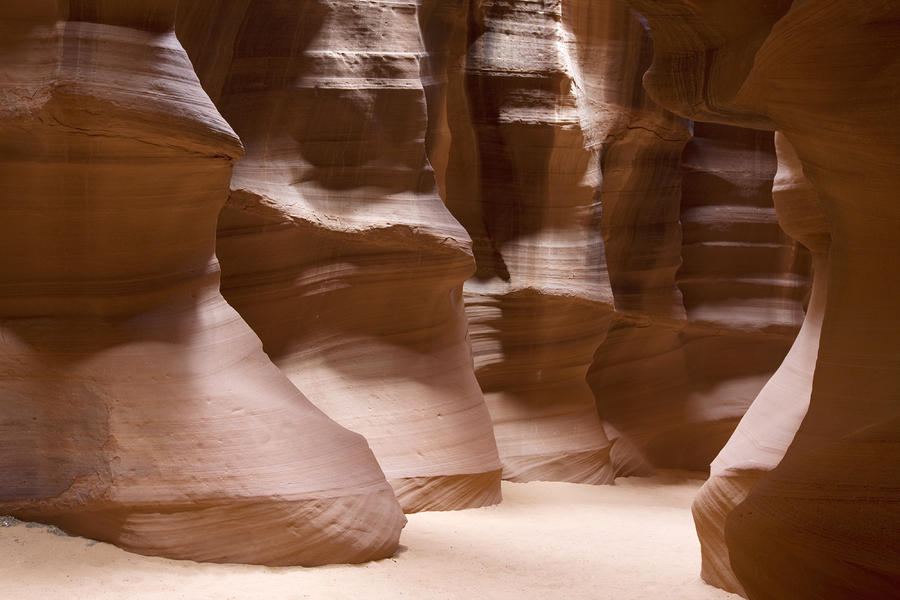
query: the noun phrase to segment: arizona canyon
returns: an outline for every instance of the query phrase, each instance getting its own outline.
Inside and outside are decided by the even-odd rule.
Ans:
[[[862,600],[900,597],[900,0],[3,0],[0,7],[0,511],[0,560],[11,598],[264,598],[303,588],[305,597],[712,598]]]

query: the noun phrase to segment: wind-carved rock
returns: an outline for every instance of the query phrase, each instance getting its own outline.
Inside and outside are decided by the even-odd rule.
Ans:
[[[777,164],[772,132],[700,123],[694,123],[693,135],[682,156],[682,176],[680,221],[682,225],[681,265],[675,277],[683,298],[687,325],[680,333],[689,389],[683,401],[682,427],[693,439],[685,438],[662,436],[654,445],[654,458],[683,456],[683,467],[704,468],[726,441],[739,420],[785,356],[803,320],[803,301],[809,289],[809,254],[780,229],[771,192]]]
[[[604,338],[613,307],[600,232],[596,226],[600,208],[595,194],[599,183],[598,155],[587,147],[578,102],[575,73],[570,62],[569,36],[563,26],[562,4],[537,1],[503,2],[486,1],[469,6],[469,30],[450,62],[447,107],[450,141],[445,183],[447,206],[473,238],[477,270],[464,287],[476,373],[493,419],[505,479],[521,481],[544,479],[591,483],[611,482],[614,474],[609,461],[610,445],[584,377],[594,352]]]
[[[602,227],[617,316],[604,343],[597,350],[588,377],[602,417],[634,443],[647,460],[658,466],[703,469],[721,448],[747,407],[781,360],[802,319],[801,301],[806,285],[805,258],[777,226],[770,193],[775,164],[772,134],[728,127],[692,124],[657,105],[644,93],[640,80],[651,60],[652,42],[641,21],[622,3],[608,1],[603,18],[584,18],[605,4],[572,4],[574,23],[596,23],[594,35],[579,35],[580,70],[586,83],[584,93],[597,124],[590,129],[602,148]]]
[[[427,114],[422,74],[429,59],[420,34],[419,8],[415,3],[310,1],[292,3],[203,1],[182,4],[177,27],[208,92],[244,142],[247,155],[235,168],[229,199],[218,221],[218,253],[223,267],[223,293],[262,339],[265,351],[299,389],[331,418],[366,437],[406,512],[492,505],[500,500],[500,468],[489,415],[472,369],[460,285],[474,270],[469,237],[442,204],[426,154]]]
[[[0,180],[4,194],[0,214],[0,513],[55,524],[68,532],[111,542],[134,552],[191,560],[277,565],[364,561],[394,553],[405,519],[364,438],[338,426],[310,404],[264,354],[258,338],[218,292],[219,270],[215,255],[215,223],[241,143],[207,98],[172,30],[175,1],[137,0],[121,4],[92,1],[4,3],[0,10]]]
[[[651,61],[652,43],[644,24],[623,1],[483,3],[469,7],[468,35],[449,34],[448,83],[430,88],[430,151],[449,208],[473,236],[478,270],[465,289],[478,376],[493,416],[506,477],[608,482],[611,473],[647,473],[649,460],[663,466],[706,468],[785,353],[802,319],[801,299],[806,285],[804,257],[777,226],[770,192],[775,163],[772,135],[735,128],[699,126],[691,143],[691,123],[658,106],[644,94],[640,79]],[[443,2],[432,11],[447,23],[460,22],[458,3]],[[589,364],[588,379],[604,422],[593,416],[581,381]],[[608,334],[610,289],[616,309]],[[753,316],[741,320],[735,307],[751,308]],[[604,449],[614,439],[610,471]],[[725,293],[710,282],[729,280]]]
[[[900,586],[900,513],[898,473],[900,462],[900,362],[896,348],[900,327],[896,308],[900,299],[900,206],[896,203],[897,168],[900,158],[900,59],[896,50],[900,45],[900,7],[895,2],[818,0],[768,3],[629,0],[650,22],[656,46],[654,65],[644,79],[655,97],[668,107],[695,118],[779,130],[790,143],[827,219],[830,240],[827,265],[816,273],[817,292],[825,291],[808,411],[778,466],[764,474],[725,521],[725,536],[731,567],[749,598],[869,599],[893,597]],[[720,462],[724,468],[740,469],[745,439],[754,429],[748,426]],[[805,398],[799,385],[780,431],[787,432]],[[781,445],[784,435],[771,438]]]
[[[813,260],[813,285],[803,325],[784,361],[756,398],[726,445],[712,463],[710,477],[694,501],[693,511],[702,553],[702,577],[709,583],[736,593],[747,595],[730,568],[724,534],[727,515],[744,499],[760,477],[777,466],[791,442],[808,408],[827,292],[827,266],[830,240],[829,227],[818,196],[803,174],[802,167],[792,147],[783,135],[776,133],[775,138],[778,157],[778,170],[774,183],[773,196],[780,224],[784,230],[810,250]]]
[[[645,474],[652,470],[644,456],[632,444],[646,447],[640,435],[643,425],[655,417],[635,400],[634,385],[625,382],[630,374],[645,383],[655,375],[636,362],[632,353],[648,351],[648,333],[655,350],[671,330],[644,327],[652,320],[683,319],[684,312],[674,278],[679,262],[680,236],[678,209],[680,186],[679,158],[689,135],[689,123],[655,105],[642,91],[640,79],[649,62],[652,44],[643,25],[627,4],[619,0],[591,1],[581,0],[563,3],[563,24],[570,33],[570,63],[576,75],[579,115],[587,146],[598,155],[601,174],[596,193],[601,204],[592,227],[602,235],[609,279],[615,299],[616,313],[607,335],[595,352],[587,377],[612,444],[611,454],[616,474]]]

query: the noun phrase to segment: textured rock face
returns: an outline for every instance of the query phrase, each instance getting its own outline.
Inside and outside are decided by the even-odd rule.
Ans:
[[[258,338],[218,293],[219,272],[214,252],[216,218],[241,144],[200,87],[191,65],[172,31],[176,3],[146,0],[119,4],[93,1],[6,3],[0,9],[0,180],[5,196],[0,212],[0,512],[56,524],[69,532],[110,541],[135,552],[195,560],[280,564],[355,562],[392,555],[405,519],[364,439],[338,426],[310,404],[264,355]]]
[[[897,480],[900,455],[900,418],[897,406],[900,375],[896,342],[900,327],[895,309],[900,295],[900,239],[897,235],[896,165],[900,159],[900,119],[895,111],[900,95],[900,29],[897,3],[874,1],[848,3],[826,0],[789,3],[631,1],[650,21],[658,53],[646,83],[665,105],[692,117],[778,129],[789,140],[827,218],[831,241],[827,264],[815,275],[826,294],[808,411],[778,467],[765,474],[727,518],[725,537],[733,569],[749,598],[891,598],[900,586],[900,551],[895,533],[900,527]],[[722,467],[742,468],[746,444],[740,437],[722,458]],[[791,394],[795,405],[803,403],[800,386]],[[784,435],[774,435],[771,440],[781,445]]]
[[[560,3],[488,1],[470,6],[468,36],[458,45],[449,71],[447,117],[451,139],[444,184],[447,206],[473,238],[477,271],[464,288],[477,377],[492,415],[505,478],[515,480],[549,479],[590,483],[609,482],[614,475],[609,462],[609,442],[597,414],[592,394],[583,378],[594,351],[605,335],[612,309],[612,296],[606,271],[602,239],[595,225],[599,212],[596,194],[599,173],[596,153],[587,147],[580,117],[575,79]]]
[[[657,465],[700,468],[714,457],[753,396],[756,400],[720,453],[694,506],[706,580],[754,598],[887,598],[899,590],[900,324],[900,211],[895,200],[900,159],[900,9],[895,1],[630,0],[639,18],[621,0],[388,2],[204,0],[181,3],[177,22],[194,67],[174,36],[175,0],[4,2],[0,15],[0,232],[0,512],[48,522],[143,553],[201,560],[288,564],[360,561],[392,554],[407,510],[476,506],[498,502],[500,470],[506,478],[604,482]],[[812,251],[815,279],[801,333],[770,380],[801,318],[809,259],[777,227]],[[228,301],[220,296],[217,243]]]
[[[682,293],[687,319],[692,325],[739,334],[781,335],[771,348],[756,347],[748,349],[744,361],[754,354],[782,356],[785,351],[778,346],[792,338],[802,317],[802,302],[808,284],[809,256],[786,235],[778,224],[771,191],[776,171],[776,154],[772,133],[696,122],[693,135],[682,156],[682,188],[680,218],[682,225],[681,266],[677,274],[677,284]],[[722,366],[711,353],[703,362],[708,377],[715,378]],[[749,374],[770,371],[769,363],[743,366]],[[741,373],[737,371],[722,378],[737,379]],[[743,394],[735,389],[734,396]]]
[[[659,466],[704,469],[722,446],[747,407],[784,356],[802,320],[801,301],[807,284],[808,258],[778,229],[770,192],[776,164],[771,134],[719,126],[694,125],[655,104],[643,91],[640,79],[651,61],[652,43],[643,23],[623,1],[518,4],[512,10],[486,5],[473,17],[464,74],[454,93],[452,69],[449,118],[452,141],[446,187],[448,205],[474,238],[479,271],[465,286],[478,375],[495,419],[501,454],[541,454],[546,439],[558,438],[564,427],[534,429],[539,410],[578,414],[580,393],[528,381],[548,372],[526,345],[540,341],[546,352],[566,353],[569,368],[593,361],[587,376],[606,429],[626,451],[612,460],[616,472],[647,472],[642,454]],[[543,285],[529,301],[534,305],[563,302],[557,296],[580,295],[599,285],[606,294],[607,276],[617,309],[608,333],[578,325],[588,319],[606,319],[556,304],[556,321],[541,323],[524,309],[502,311],[504,295],[527,279]],[[582,332],[583,353],[565,352],[573,338],[566,325]],[[567,479],[569,472],[542,467],[540,477]],[[508,331],[524,331],[514,318],[529,322],[532,331],[515,339]],[[578,272],[569,267],[580,252],[587,269]],[[530,243],[544,247],[543,254],[528,248]],[[543,157],[565,157],[565,163]]]
[[[192,2],[181,5],[178,29],[208,92],[244,142],[247,156],[235,167],[230,196],[219,220],[217,252],[223,266],[222,292],[259,335],[267,354],[311,401],[339,423],[366,437],[405,510],[456,509],[499,502],[500,468],[489,415],[472,369],[460,285],[474,270],[469,237],[442,204],[426,154],[426,105],[421,72],[428,67],[416,3],[312,1],[301,2]]]
[[[689,123],[658,107],[643,94],[640,79],[650,60],[651,42],[643,25],[623,1],[573,2],[564,4],[563,22],[573,35],[572,62],[578,81],[580,118],[589,147],[599,155],[602,178],[597,189],[602,206],[592,227],[603,236],[610,284],[615,297],[616,317],[596,352],[587,378],[609,431],[616,432],[612,454],[617,472],[647,472],[647,462],[636,448],[629,452],[631,469],[623,469],[617,450],[626,439],[642,445],[639,427],[653,416],[634,404],[630,387],[622,385],[631,365],[622,355],[646,347],[640,336],[648,329],[635,327],[635,320],[625,315],[639,314],[640,325],[648,324],[650,314],[666,319],[683,316],[679,295],[673,280],[678,265],[680,230],[678,223],[679,180],[678,159],[689,136]],[[638,377],[646,381],[647,369],[638,368]]]
[[[811,251],[814,265],[814,281],[805,319],[798,335],[784,361],[756,398],[728,442],[711,465],[711,476],[695,499],[693,511],[703,556],[702,575],[707,582],[737,593],[746,594],[731,570],[724,534],[726,517],[746,496],[763,475],[777,466],[791,442],[808,408],[825,305],[828,252],[830,233],[821,203],[815,191],[803,175],[802,167],[792,147],[783,135],[776,133],[776,145],[778,152],[778,172],[774,183],[773,194],[780,224],[791,235]]]
[[[646,457],[661,466],[703,469],[721,448],[744,411],[783,358],[802,319],[801,301],[807,284],[808,258],[778,227],[770,192],[776,165],[772,134],[719,126],[698,125],[691,140],[692,124],[658,106],[644,94],[640,79],[650,63],[652,44],[644,25],[623,1],[482,3],[470,6],[468,24],[450,35],[447,56],[432,73],[443,83],[441,68],[448,70],[447,85],[433,84],[429,99],[431,130],[429,149],[447,205],[472,236],[478,268],[465,293],[478,378],[493,416],[505,477],[524,480],[536,478],[599,482],[608,480],[611,472],[647,472]],[[456,4],[442,2],[432,13],[451,26],[462,21]],[[605,424],[596,419],[583,378],[592,362],[588,379]],[[621,443],[610,471],[607,430]],[[616,316],[610,325],[610,293],[615,297]]]
[[[658,147],[654,160],[617,163],[619,140],[611,140],[604,168],[604,227],[617,310],[620,317],[597,352],[588,377],[603,417],[629,436],[654,465],[703,470],[726,441],[740,418],[786,352],[802,319],[802,301],[808,285],[808,255],[780,231],[770,193],[776,165],[772,133],[697,123],[686,145],[670,134],[652,139],[644,128],[638,141],[645,152]],[[656,114],[669,114],[655,106]]]
[[[803,300],[809,288],[809,254],[788,237],[778,225],[771,190],[777,164],[772,133],[695,122],[694,135],[682,156],[682,186],[680,219],[682,226],[681,265],[675,278],[683,299],[687,324],[680,334],[690,389],[684,403],[686,429],[695,436],[693,450],[685,453],[683,466],[702,469],[721,446],[786,353],[803,319]],[[677,457],[679,438],[661,438],[654,446],[653,456],[659,457],[661,452]]]

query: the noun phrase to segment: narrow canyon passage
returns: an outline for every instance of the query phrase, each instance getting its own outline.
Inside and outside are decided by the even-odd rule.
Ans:
[[[0,4],[0,516],[0,598],[333,598],[746,598],[750,600],[893,600],[900,592],[900,0],[3,0]]]

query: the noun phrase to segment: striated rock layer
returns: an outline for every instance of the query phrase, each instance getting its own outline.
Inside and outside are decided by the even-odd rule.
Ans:
[[[692,117],[779,130],[794,148],[804,174],[822,205],[831,239],[827,264],[815,277],[825,294],[808,411],[778,466],[761,476],[742,502],[726,517],[725,536],[731,567],[749,598],[892,598],[900,587],[900,547],[896,533],[900,528],[900,408],[900,356],[897,352],[900,267],[900,211],[896,202],[897,168],[900,158],[900,118],[895,110],[900,97],[900,7],[894,2],[817,0],[789,3],[705,2],[630,0],[652,24],[657,55],[645,81],[655,96],[668,106]],[[722,462],[737,467],[751,455],[742,437]],[[805,393],[797,385],[786,421],[795,421]],[[771,437],[780,445],[783,434]]]
[[[133,552],[204,561],[307,565],[368,560],[393,554],[405,519],[364,438],[338,426],[310,404],[264,355],[258,338],[219,294],[214,227],[240,143],[205,95],[173,31],[174,1],[138,0],[124,4],[74,0],[70,2],[5,2],[0,9],[0,181],[5,197],[0,210],[0,513],[56,524],[68,532],[113,542]]]
[[[680,219],[682,226],[681,265],[675,278],[682,296],[688,325],[679,333],[690,387],[684,405],[688,430],[695,428],[693,448],[684,467],[705,468],[787,352],[803,320],[803,303],[809,287],[809,254],[786,235],[778,225],[771,189],[777,166],[772,133],[695,122],[694,135],[683,152]],[[662,439],[654,444],[655,456],[662,452],[678,455],[677,439]]]
[[[650,61],[649,47],[631,71],[635,83],[614,96],[604,89],[592,90],[591,97],[620,109],[624,115],[603,144],[602,226],[618,316],[603,344],[598,349],[588,375],[601,415],[628,436],[653,465],[704,470],[786,352],[803,316],[801,303],[807,287],[808,258],[778,227],[770,192],[776,165],[771,133],[681,121],[645,97],[638,80]],[[635,39],[647,35],[634,19]],[[688,126],[693,134],[687,144]]]
[[[632,447],[630,463],[641,467],[635,473],[645,473],[650,467],[642,452],[647,447],[640,435],[642,424],[653,421],[653,414],[635,403],[632,388],[619,377],[630,370],[626,354],[645,351],[647,336],[655,340],[669,331],[636,327],[634,315],[639,315],[639,325],[647,326],[650,314],[664,319],[684,317],[673,276],[678,264],[679,229],[677,219],[679,185],[678,160],[689,134],[688,123],[652,103],[641,90],[640,78],[649,61],[652,44],[641,22],[624,2],[617,0],[595,1],[577,0],[563,4],[563,24],[571,32],[570,59],[577,77],[580,120],[589,148],[598,155],[602,180],[595,181],[603,212],[598,210],[591,228],[604,242],[609,282],[615,298],[616,313],[607,335],[595,350],[587,378],[608,431],[615,431],[612,456],[624,442]],[[646,384],[653,375],[641,366],[637,380]]]
[[[614,473],[609,460],[610,445],[584,377],[594,351],[604,338],[612,310],[612,296],[606,271],[602,239],[595,226],[600,211],[595,191],[599,182],[598,156],[588,148],[580,116],[575,68],[570,64],[569,36],[562,26],[562,4],[537,1],[497,2],[490,0],[469,6],[467,35],[452,44],[448,73],[446,115],[450,137],[444,183],[446,205],[472,236],[477,269],[464,288],[476,373],[492,417],[505,478],[518,481],[544,479],[591,483],[612,482]]]
[[[473,4],[463,27],[456,3],[439,2],[431,13],[444,27],[444,39],[425,26],[426,39],[440,39],[447,53],[433,53],[429,102],[429,152],[448,206],[473,238],[478,271],[464,286],[477,374],[494,421],[505,477],[597,481],[609,480],[609,430],[620,445],[613,472],[648,472],[650,461],[660,466],[703,469],[721,448],[745,410],[783,357],[802,320],[802,301],[808,281],[808,257],[778,228],[770,192],[776,164],[771,132],[690,123],[655,104],[642,90],[641,78],[651,60],[652,42],[643,22],[622,0],[572,1],[560,3],[530,2]],[[585,373],[604,424],[596,415],[584,381]]]
[[[427,111],[422,76],[429,62],[420,29],[417,3],[311,0],[295,3],[209,0],[182,4],[177,28],[211,97],[244,142],[247,154],[234,170],[229,199],[219,219],[217,252],[223,267],[222,292],[262,339],[265,351],[298,388],[333,419],[366,437],[405,511],[466,508],[500,501],[500,468],[490,418],[473,372],[460,286],[474,269],[469,237],[442,204],[426,154]]]
[[[702,577],[709,583],[736,593],[746,594],[732,571],[724,535],[726,518],[764,474],[777,466],[791,442],[808,408],[825,305],[828,252],[830,237],[828,226],[819,198],[804,176],[800,162],[786,138],[776,132],[776,147],[778,151],[778,169],[773,194],[780,224],[791,235],[811,251],[814,265],[814,281],[805,320],[798,335],[784,361],[756,398],[728,442],[711,465],[711,476],[694,501],[693,512],[702,551]]]

